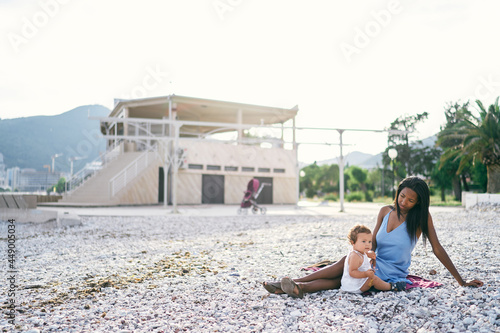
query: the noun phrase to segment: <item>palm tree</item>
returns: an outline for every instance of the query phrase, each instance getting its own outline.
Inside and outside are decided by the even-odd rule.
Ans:
[[[456,174],[460,174],[466,166],[476,161],[480,161],[487,167],[487,176],[488,180],[487,189],[487,193],[496,193],[500,192],[500,119],[499,96],[496,101],[486,110],[480,100],[475,101],[479,108],[479,116],[475,116],[468,109],[464,112],[462,120],[453,127],[442,132],[443,139],[460,139],[458,145],[447,150],[443,155],[441,159],[443,162],[449,159],[461,160]]]
[[[469,101],[461,104],[460,102],[450,103],[445,107],[446,124],[441,127],[441,131],[437,136],[437,144],[441,149],[449,154],[453,151],[456,155],[450,158],[445,161],[443,160],[437,164],[438,168],[433,171],[432,178],[435,178],[437,182],[442,182],[446,179],[451,178],[452,187],[456,200],[461,201],[462,189],[469,192],[469,187],[467,181],[467,176],[471,176],[472,165],[470,164],[462,170],[460,174],[455,173],[457,172],[460,161],[460,156],[462,154],[460,149],[453,149],[462,143],[463,138],[459,136],[445,135],[450,132],[455,133],[457,124],[463,121],[465,112],[469,111]],[[450,184],[441,184],[441,190],[442,186],[449,187]],[[442,154],[442,152],[438,152],[438,156]],[[486,190],[486,181],[485,183],[484,190]],[[439,174],[441,173],[446,173],[446,175]]]

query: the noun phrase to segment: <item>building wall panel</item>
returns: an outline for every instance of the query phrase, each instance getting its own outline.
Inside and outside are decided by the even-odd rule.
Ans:
[[[153,163],[145,170],[141,174],[141,175],[124,189],[118,193],[116,197],[112,200],[117,204],[158,204],[158,192],[159,176],[158,169],[160,165],[160,159]]]
[[[178,204],[201,204],[202,174],[224,175],[224,204],[240,204],[249,181],[254,177],[268,177],[273,178],[273,203],[280,204],[292,204],[296,202],[296,158],[295,151],[278,148],[260,148],[259,146],[233,145],[221,143],[180,140],[180,146],[187,151],[184,167],[179,170]],[[190,169],[188,164],[200,165],[202,169]],[[225,167],[237,167],[237,170],[228,171]],[[243,167],[254,169],[251,171],[243,171]]]
[[[177,190],[177,204],[201,204],[202,198],[201,188],[202,188],[202,173],[182,173],[181,171],[178,175]]]
[[[278,204],[295,204],[297,201],[297,189],[296,191],[297,184],[295,178],[273,178],[273,203]]]

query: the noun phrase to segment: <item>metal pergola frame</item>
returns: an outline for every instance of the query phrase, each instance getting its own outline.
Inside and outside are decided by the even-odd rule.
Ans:
[[[388,133],[409,133],[404,131],[385,129],[381,130],[367,129],[359,129],[312,127],[299,127],[295,126],[295,118],[291,119],[293,122],[293,126],[256,125],[250,124],[243,124],[212,122],[194,121],[185,121],[173,119],[130,118],[104,117],[88,117],[102,122],[123,123],[146,123],[168,125],[170,129],[169,134],[174,133],[174,136],[145,136],[123,135],[114,134],[110,135],[103,135],[104,138],[114,140],[122,139],[135,141],[140,140],[156,140],[174,144],[167,157],[167,148],[163,157],[164,169],[166,173],[170,166],[173,166],[172,189],[172,199],[173,213],[178,213],[176,196],[177,176],[179,165],[179,160],[177,155],[179,135],[179,129],[183,126],[199,126],[229,129],[230,130],[239,130],[257,128],[264,128],[282,131],[281,138],[285,129],[292,129],[292,142],[286,142],[282,139],[283,143],[291,143],[296,153],[297,199],[297,205],[300,198],[300,191],[299,187],[300,177],[300,173],[298,157],[298,146],[302,144],[333,145],[338,145],[340,150],[339,163],[339,180],[340,212],[345,212],[344,205],[344,194],[345,190],[344,177],[344,173],[343,138],[343,133],[349,131],[361,132]],[[339,143],[322,143],[296,142],[296,130],[329,131],[337,131],[339,135]],[[164,207],[166,208],[168,204],[167,178],[165,174],[164,181]],[[201,140],[208,140],[204,137],[192,138],[186,137],[182,139]],[[266,139],[254,139],[254,142],[264,142],[269,141]],[[220,142],[233,142],[236,140],[213,140]]]

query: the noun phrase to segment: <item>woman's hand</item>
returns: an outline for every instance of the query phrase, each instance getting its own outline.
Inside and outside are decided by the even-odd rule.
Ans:
[[[479,287],[483,286],[484,283],[482,281],[475,279],[474,280],[464,283],[463,286],[466,287],[470,286],[475,287]]]
[[[376,265],[376,253],[372,251],[368,251],[367,254],[368,258],[371,258],[370,263],[372,267],[372,269],[375,269]]]
[[[373,260],[377,259],[376,258],[376,254],[375,252],[370,250],[371,251],[369,251],[366,253],[368,257],[369,258]]]

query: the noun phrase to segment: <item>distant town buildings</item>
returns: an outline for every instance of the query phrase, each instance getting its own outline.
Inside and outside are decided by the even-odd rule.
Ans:
[[[7,189],[14,190],[19,188],[20,181],[21,169],[18,167],[15,167],[7,169],[6,175],[7,175],[5,184],[4,188]]]
[[[4,161],[3,154],[0,153],[0,187],[5,187],[7,183],[7,175],[6,173]]]
[[[57,172],[37,171],[33,169],[23,169],[20,174],[19,180],[19,184],[17,188],[19,192],[44,192],[48,190],[52,192],[52,189],[58,182],[61,177],[61,173]]]
[[[0,153],[0,189],[18,192],[45,192],[48,190],[52,190],[53,186],[57,184],[62,175],[60,172],[38,171],[34,169],[21,169],[18,167],[6,168],[6,164],[4,162],[3,154]]]

